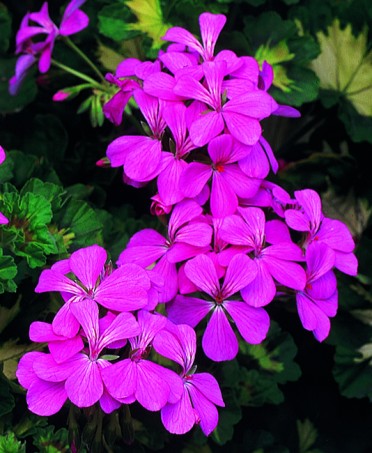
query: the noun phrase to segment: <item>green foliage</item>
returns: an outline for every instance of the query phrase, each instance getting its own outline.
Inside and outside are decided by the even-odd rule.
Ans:
[[[18,441],[14,434],[15,433],[10,432],[5,435],[0,435],[0,451],[8,453],[25,453],[26,451],[26,446],[25,442]]]

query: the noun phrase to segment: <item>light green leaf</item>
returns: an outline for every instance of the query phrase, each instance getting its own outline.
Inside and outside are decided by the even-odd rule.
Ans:
[[[321,31],[316,34],[318,40],[321,48],[321,54],[311,63],[311,67],[315,72],[319,78],[321,88],[327,90],[333,90],[338,92],[349,101],[350,101],[359,114],[365,116],[372,116],[372,105],[371,101],[372,93],[372,51],[369,51],[367,46],[368,36],[368,30],[366,26],[357,37],[353,35],[351,23],[342,30],[339,20],[335,19],[332,24],[327,29],[327,34]]]

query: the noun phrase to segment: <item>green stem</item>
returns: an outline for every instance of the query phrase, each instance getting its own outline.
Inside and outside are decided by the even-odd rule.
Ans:
[[[97,67],[89,58],[85,53],[81,51],[81,49],[74,44],[68,37],[64,37],[64,39],[65,43],[81,57],[90,67],[98,76],[103,82],[106,82],[105,78],[102,73]]]
[[[68,73],[72,74],[72,75],[88,82],[93,86],[102,90],[102,85],[98,82],[92,78],[80,72],[53,59],[52,60],[53,65],[63,70]]]

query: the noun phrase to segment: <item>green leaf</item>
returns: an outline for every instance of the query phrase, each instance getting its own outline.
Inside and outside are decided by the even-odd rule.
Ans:
[[[22,443],[21,442],[17,440],[14,433],[10,432],[6,433],[8,434],[2,435],[0,437],[0,451],[6,453],[26,453],[26,442]]]
[[[9,41],[11,33],[11,18],[9,14],[8,10],[5,5],[1,2],[0,5],[0,52],[6,52],[9,46]]]
[[[16,292],[16,285],[13,280],[17,274],[17,267],[12,257],[3,255],[3,251],[0,247],[0,294],[6,292]],[[1,327],[3,320],[3,316],[1,318],[0,325]],[[0,327],[0,332],[2,330]]]
[[[303,420],[305,421],[297,420],[297,429],[299,440],[299,444],[298,453],[310,453],[310,450],[313,446],[317,439],[318,435],[317,430],[309,419]]]
[[[61,428],[55,431],[55,426],[51,425],[45,428],[38,428],[35,433],[33,442],[34,446],[38,448],[39,453],[68,453],[70,449],[68,438],[68,432],[66,428]]]
[[[219,445],[224,445],[233,438],[234,432],[234,426],[241,420],[242,416],[242,412],[239,404],[233,392],[231,391],[224,391],[223,395],[225,404],[225,408],[218,408],[219,415],[219,419],[218,424],[212,434],[213,440]]]
[[[12,113],[20,110],[34,100],[37,93],[37,87],[33,75],[33,71],[30,71],[16,96],[9,95],[9,79],[14,75],[14,71],[16,60],[16,58],[0,58],[0,113],[3,114]]]
[[[130,39],[141,34],[141,32],[137,30],[133,30],[132,27],[131,22],[135,21],[135,17],[127,6],[126,7],[123,1],[119,3],[116,3],[103,7],[98,14],[98,29],[101,34],[116,41],[120,41]]]
[[[8,380],[4,375],[2,371],[0,371],[0,417],[11,412],[15,406],[14,398],[10,390],[10,386]],[[0,436],[0,451],[8,451],[6,450],[1,450],[2,441]]]
[[[26,136],[25,141],[25,147],[27,147],[27,152],[39,157],[46,157],[52,164],[60,163],[63,159],[67,147],[68,139],[67,133],[61,121],[55,116],[51,114],[40,114],[35,116],[32,123],[32,132],[30,136]]]

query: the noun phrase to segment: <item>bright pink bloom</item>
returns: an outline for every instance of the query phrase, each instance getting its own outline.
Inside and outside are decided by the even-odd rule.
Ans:
[[[138,321],[140,328],[140,332],[138,336],[129,339],[131,346],[131,351],[128,358],[121,361],[107,368],[102,371],[103,380],[110,394],[119,401],[124,399],[127,405],[137,400],[141,405],[150,411],[156,411],[161,409],[168,401],[174,403],[180,399],[183,391],[182,381],[178,375],[172,371],[148,360],[154,338],[161,329],[163,329],[167,321],[166,318],[159,314],[152,314],[142,309],[138,314]]]
[[[101,374],[102,370],[112,366],[109,361],[99,357],[103,350],[119,340],[131,337],[139,333],[139,326],[134,316],[129,313],[121,313],[112,319],[111,323],[102,331],[99,324],[99,311],[97,305],[85,300],[81,300],[71,306],[71,311],[83,329],[88,346],[87,350],[76,354],[59,363],[55,361],[51,355],[43,354],[33,357],[31,377],[32,381],[28,389],[27,399],[30,410],[40,415],[50,415],[55,412],[56,404],[52,403],[53,413],[48,405],[45,405],[45,389],[58,389],[59,403],[66,397],[78,407],[89,407],[99,401],[103,410],[108,413],[118,408],[121,404],[109,395],[102,381]],[[25,384],[22,378],[25,373],[24,369],[25,364],[21,361],[16,375],[20,381],[21,385]]]
[[[238,208],[239,215],[228,216],[224,220],[220,232],[221,238],[232,245],[241,247],[241,251],[253,253],[253,259],[257,266],[257,276],[245,287],[241,291],[244,300],[250,305],[258,307],[268,304],[274,297],[276,293],[276,281],[292,289],[301,290],[306,286],[306,276],[302,266],[292,261],[303,261],[301,248],[287,239],[283,240],[279,237],[275,238],[275,244],[267,246],[265,242],[265,214],[260,208],[251,207],[247,208]]]
[[[41,73],[46,73],[50,67],[52,54],[55,42],[58,36],[68,36],[79,32],[88,26],[89,20],[88,16],[83,12],[79,10],[86,0],[73,0],[66,6],[59,29],[49,17],[48,2],[44,2],[39,12],[29,13],[24,17],[16,36],[16,54],[22,54],[17,61],[16,65],[15,74],[9,81],[9,90],[11,94],[15,95],[18,91],[28,71],[39,58],[38,68]],[[45,40],[32,41],[36,36],[39,37],[45,35]]]
[[[87,299],[115,311],[129,311],[138,309],[148,305],[148,292],[151,286],[150,279],[146,271],[136,264],[126,264],[115,270],[110,274],[105,267],[107,253],[103,248],[97,245],[93,245],[79,250],[72,253],[69,259],[55,265],[41,273],[35,292],[41,292],[58,291],[67,294],[67,300],[55,317],[52,324],[54,332],[59,335],[65,335],[71,337],[75,336],[79,328],[79,324],[71,312],[71,306],[82,299]],[[64,275],[72,272],[78,280],[73,280]]]
[[[176,263],[184,261],[198,254],[208,251],[210,247],[212,232],[211,228],[202,216],[202,209],[194,200],[185,200],[175,205],[169,220],[167,239],[156,231],[152,229],[145,229],[140,231],[133,235],[128,244],[126,249],[121,253],[117,262],[119,266],[126,263],[136,263],[145,268],[156,262],[154,270],[164,278],[164,287],[159,296],[159,301],[163,302],[167,302],[174,298],[178,290]]]
[[[221,285],[212,259],[205,255],[199,255],[185,264],[185,274],[194,284],[197,288],[210,296],[213,301],[193,297],[177,296],[167,310],[169,319],[177,324],[185,323],[194,327],[212,311],[211,315],[203,335],[202,346],[206,356],[215,361],[231,360],[238,354],[238,341],[228,319],[227,314],[232,318],[240,334],[248,343],[255,344],[261,343],[265,338],[269,328],[269,317],[264,309],[252,307],[245,303],[235,299],[228,299],[250,283],[255,278],[257,271],[255,263],[249,258],[242,254],[238,254],[229,262],[223,284]]]
[[[1,145],[0,146],[0,165],[5,161],[6,157],[5,151]],[[0,225],[4,224],[8,224],[9,222],[9,221],[0,211]]]
[[[204,111],[190,127],[190,136],[195,145],[203,146],[223,131],[225,127],[235,139],[247,145],[254,145],[261,136],[261,127],[259,121],[268,116],[277,108],[277,104],[272,97],[262,90],[251,90],[240,96],[235,97],[225,102],[223,98],[223,80],[227,71],[227,63],[224,61],[204,62],[203,69],[206,85],[205,86],[191,76],[183,76],[179,78],[174,88],[176,94],[201,102],[205,106]]]
[[[328,336],[330,329],[330,324],[329,317],[335,316],[337,312],[338,302],[337,283],[335,275],[332,270],[335,262],[335,252],[324,243],[314,242],[308,246],[306,253],[306,261],[307,267],[306,272],[307,280],[305,290],[296,292],[297,307],[301,322],[304,328],[313,332],[314,336],[318,341],[322,341]]]
[[[353,251],[355,247],[354,241],[346,225],[340,221],[328,218],[323,215],[320,196],[314,190],[308,189],[295,192],[295,197],[297,201],[297,206],[293,209],[287,209],[285,212],[285,220],[289,227],[295,230],[300,231],[307,232],[307,236],[304,247],[313,242],[321,242],[327,244],[335,253],[335,267],[346,274],[353,275],[357,274],[358,263]]]
[[[151,131],[151,136],[122,136],[114,140],[107,148],[107,156],[111,163],[112,167],[124,166],[124,172],[126,176],[135,181],[143,182],[151,180],[159,174],[162,169],[160,164],[162,156],[162,145],[161,141],[166,124],[163,119],[162,113],[165,106],[164,101],[160,101],[156,98],[145,93],[140,89],[134,90],[134,98],[146,120]]]
[[[194,330],[187,325],[183,324],[177,326],[170,322],[168,322],[165,329],[161,330],[154,339],[154,349],[160,354],[176,362],[182,367],[181,376],[183,384],[183,392],[180,400],[175,403],[168,403],[161,409],[161,419],[166,429],[170,432],[176,434],[183,434],[191,430],[195,423],[199,424],[205,435],[209,435],[215,428],[218,422],[218,412],[215,405],[224,407],[224,404],[219,386],[215,378],[210,373],[195,373],[196,369],[194,365],[196,350],[196,335]]]

